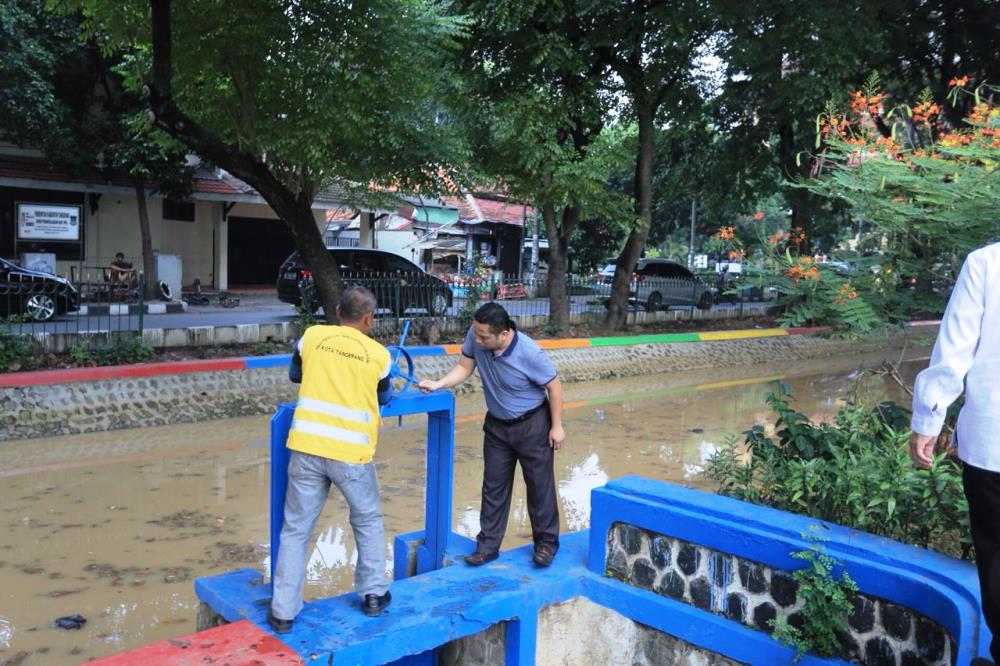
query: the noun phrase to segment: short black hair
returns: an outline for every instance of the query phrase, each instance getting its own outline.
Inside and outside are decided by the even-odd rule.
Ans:
[[[124,253],[119,251],[115,255],[116,260],[118,257],[124,258]]]
[[[361,286],[351,286],[346,288],[342,291],[339,303],[339,313],[341,321],[347,321],[354,322],[359,321],[368,314],[372,312],[376,309],[376,299],[372,292]]]
[[[488,324],[492,334],[497,335],[506,330],[515,329],[515,325],[506,310],[500,305],[494,302],[489,302],[479,307],[474,314],[474,321],[483,324]]]

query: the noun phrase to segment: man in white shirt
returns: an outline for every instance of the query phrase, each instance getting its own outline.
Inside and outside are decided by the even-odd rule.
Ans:
[[[936,441],[942,429],[948,407],[962,394],[964,381],[965,398],[956,429],[958,456],[963,462],[963,483],[969,507],[971,529],[979,575],[984,616],[994,638],[990,648],[993,659],[1000,662],[1000,518],[1000,442],[997,437],[1000,432],[1000,242],[970,253],[959,275],[942,321],[929,366],[918,375],[915,383],[911,427],[910,454],[916,465],[925,468],[931,465]]]

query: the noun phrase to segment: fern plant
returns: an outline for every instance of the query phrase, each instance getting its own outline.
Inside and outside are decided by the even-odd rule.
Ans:
[[[834,577],[834,570],[840,563],[826,553],[822,544],[823,540],[812,527],[811,532],[802,535],[810,544],[806,550],[793,553],[792,557],[805,561],[807,565],[793,573],[793,578],[799,585],[798,596],[804,602],[799,612],[803,620],[799,627],[790,625],[784,616],[771,621],[773,636],[783,644],[796,649],[795,662],[808,652],[827,657],[837,655],[841,648],[837,636],[838,631],[847,631],[847,618],[852,609],[850,598],[857,592],[857,585],[846,571],[842,571],[839,578]]]

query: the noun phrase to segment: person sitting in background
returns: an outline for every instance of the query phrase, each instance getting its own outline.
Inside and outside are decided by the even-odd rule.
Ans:
[[[123,283],[127,283],[135,272],[132,263],[126,261],[123,252],[117,252],[114,259],[109,266],[111,282]]]

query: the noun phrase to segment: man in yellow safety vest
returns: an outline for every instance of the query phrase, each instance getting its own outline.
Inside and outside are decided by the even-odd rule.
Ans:
[[[379,422],[379,405],[387,401],[391,358],[387,349],[367,336],[372,327],[376,301],[371,292],[361,287],[345,288],[336,312],[341,324],[310,326],[298,343],[290,370],[290,379],[302,381],[287,444],[292,453],[288,466],[288,486],[278,559],[273,574],[273,595],[267,621],[277,633],[287,633],[303,605],[304,570],[307,543],[327,498],[331,482],[342,492],[350,508],[350,517],[358,552],[354,587],[363,600],[363,611],[370,616],[380,615],[391,599],[386,573],[384,531],[376,472],[372,460],[376,447]]]

